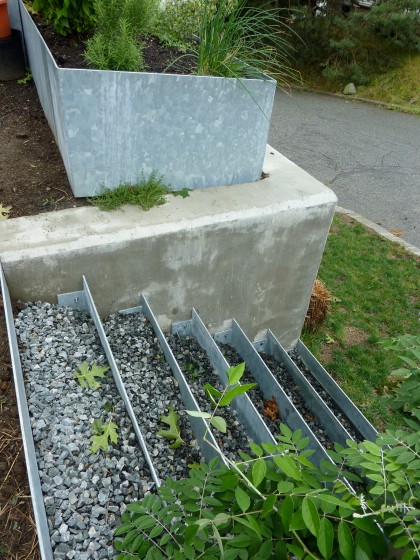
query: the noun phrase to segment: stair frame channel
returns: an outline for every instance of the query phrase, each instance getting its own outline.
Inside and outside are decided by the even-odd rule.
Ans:
[[[268,330],[266,339],[252,343],[234,319],[230,329],[211,336],[197,312],[193,308],[191,319],[172,324],[172,333],[182,336],[192,336],[206,353],[223,386],[227,384],[227,371],[229,365],[215,341],[229,344],[239,353],[267,399],[274,397],[279,408],[282,412],[282,420],[293,430],[301,429],[303,434],[310,439],[309,446],[315,450],[313,461],[319,464],[320,460],[332,461],[324,448],[264,362],[259,353],[264,352],[283,363],[300,388],[308,406],[333,441],[344,443],[346,439],[353,439],[304,376],[272,333]],[[0,282],[3,296],[6,321],[23,445],[42,560],[53,560],[53,556],[29,413],[10,296],[3,270],[0,263]],[[85,276],[82,276],[82,290],[64,294],[57,294],[57,304],[85,311],[89,314],[95,326],[119,393],[124,403],[156,487],[161,484],[116,363]],[[311,373],[323,387],[363,439],[375,440],[377,432],[334,381],[300,340],[296,349]],[[148,319],[176,380],[186,409],[201,411],[145,296],[141,293],[139,306],[119,311],[125,314],[141,314]],[[258,412],[248,394],[242,394],[235,398],[231,405],[250,438],[257,443],[277,441]],[[221,455],[219,447],[207,421],[203,418],[189,417],[192,430],[205,460]],[[210,445],[202,440],[206,432]]]

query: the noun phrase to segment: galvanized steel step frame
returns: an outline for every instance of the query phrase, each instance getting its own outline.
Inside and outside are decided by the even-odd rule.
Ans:
[[[32,431],[28,407],[17,339],[10,296],[2,266],[0,265],[0,279],[9,344],[13,373],[17,404],[22,435],[22,441],[27,469],[28,480],[32,499],[33,509],[38,538],[40,552],[42,560],[53,560],[53,554],[40,480]]]
[[[355,430],[359,432],[363,439],[374,441],[378,438],[378,433],[374,427],[354,404],[305,345],[299,339],[296,349],[303,362],[311,373],[333,400],[353,426]]]
[[[73,301],[79,309],[83,308],[88,311],[95,325],[120,395],[124,402],[127,411],[151,472],[152,477],[158,488],[161,484],[154,467],[130,400],[128,396],[102,323],[93,300],[86,278],[83,275],[83,291],[58,295],[58,304],[72,306]],[[141,293],[140,306],[120,311],[125,314],[142,314],[148,319],[159,342],[166,359],[178,383],[179,390],[185,406],[188,410],[201,411],[171,351],[150,306],[147,301],[145,296]],[[207,423],[201,418],[189,417],[192,430],[196,439],[199,443],[201,453],[207,461],[217,455],[218,446],[211,431],[206,435],[212,445],[203,442],[203,436],[207,429]]]
[[[208,358],[222,385],[226,388],[227,382],[227,372],[229,365],[196,311],[193,308],[191,320],[172,324],[172,333],[182,336],[190,336],[194,337],[203,350],[207,353]],[[269,442],[275,444],[276,441],[265,423],[247,394],[243,394],[236,397],[229,406],[235,411],[239,420],[244,427],[249,437],[256,443]]]
[[[309,447],[315,451],[312,459],[317,465],[323,460],[332,462],[325,449],[298,410],[281,385],[264,362],[256,349],[234,319],[229,330],[214,334],[214,339],[220,343],[229,345],[236,350],[246,364],[250,372],[259,386],[266,400],[274,398],[278,407],[282,421],[286,424],[293,430],[301,430],[303,435],[309,438]]]
[[[267,399],[275,398],[283,421],[293,430],[300,429],[310,440],[310,447],[315,449],[314,461],[318,463],[323,459],[332,462],[324,448],[262,359],[259,353],[264,352],[283,363],[300,388],[308,406],[333,441],[344,442],[352,437],[339,422],[290,357],[270,330],[264,340],[252,343],[234,319],[229,330],[211,336],[197,312],[193,308],[191,319],[173,324],[171,332],[194,337],[206,353],[222,384],[226,386],[229,365],[215,341],[230,344],[241,356]],[[0,278],[19,414],[25,457],[42,560],[54,560],[37,463],[28,407],[10,296],[3,270],[0,263]],[[118,390],[126,408],[155,485],[159,488],[160,482],[111,349],[87,282],[83,275],[83,290],[57,295],[58,304],[88,312],[94,323]],[[319,382],[359,433],[366,439],[375,440],[377,432],[303,344],[300,340],[296,349],[315,379]],[[167,361],[177,381],[185,407],[189,410],[199,411],[200,409],[145,296],[141,294],[139,306],[120,311],[126,314],[142,314],[149,320]],[[231,404],[251,439],[257,443],[277,442],[247,394],[237,396]],[[208,461],[215,456],[221,456],[220,449],[205,419],[189,417],[191,426],[204,458]],[[203,441],[205,433],[210,445]]]

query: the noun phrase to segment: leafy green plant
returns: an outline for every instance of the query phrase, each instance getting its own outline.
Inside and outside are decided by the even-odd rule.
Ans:
[[[39,13],[49,21],[53,23],[55,31],[59,34],[65,36],[74,33],[82,34],[91,30],[93,25],[94,8],[92,0],[34,0],[32,4],[33,10]]]
[[[391,372],[390,377],[394,380],[395,390],[390,403],[393,409],[406,413],[411,416],[420,421],[420,336],[406,334],[388,341],[381,342],[385,348],[396,351],[400,360],[404,363],[404,367],[398,369]],[[413,428],[417,425],[411,420],[405,418],[405,422]]]
[[[3,206],[0,202],[0,221],[3,220],[8,219],[9,217],[10,212],[12,208],[11,206]]]
[[[224,465],[214,458],[209,464],[201,463],[192,468],[188,479],[175,481],[169,478],[157,492],[129,506],[114,534],[123,538],[114,543],[119,553],[118,560],[127,560],[131,557],[182,560],[200,558],[209,560],[266,559],[286,560],[291,558],[321,560],[366,560],[388,557],[388,540],[396,550],[402,549],[402,560],[418,559],[420,552],[419,466],[420,432],[388,432],[380,437],[377,442],[349,443],[349,449],[336,444],[331,454],[336,464],[323,462],[318,469],[309,459],[313,452],[306,449],[308,438],[303,437],[300,430],[293,432],[281,423],[277,443],[250,444],[252,455],[241,453],[241,461],[232,462],[223,456]],[[213,414],[191,413],[208,419],[210,424],[224,432],[226,427],[214,421],[219,407],[232,401],[237,391],[245,392],[245,386],[235,385],[242,377],[244,364],[228,371],[228,387],[221,393],[211,389],[206,390],[215,405]],[[367,485],[347,467],[360,469],[362,476],[368,480]],[[358,491],[348,484],[349,480],[357,483]]]
[[[18,84],[21,85],[25,85],[29,83],[32,79],[32,74],[29,68],[27,68],[26,71],[25,76],[17,81]]]
[[[197,379],[201,374],[202,376],[203,371],[202,370],[201,372],[199,367],[195,362],[191,362],[187,361],[185,364],[185,368],[192,378],[193,379]]]
[[[109,370],[109,367],[101,367],[94,363],[91,367],[86,361],[79,366],[79,370],[73,372],[81,387],[85,389],[86,388],[95,389],[100,387],[100,383],[94,378],[105,378],[105,372]]]
[[[105,211],[109,211],[114,210],[125,204],[138,205],[144,210],[148,210],[154,206],[163,205],[166,201],[166,194],[170,193],[169,186],[163,183],[163,177],[158,177],[154,171],[148,179],[143,178],[135,184],[123,184],[114,189],[104,189],[102,194],[88,201],[94,205]]]
[[[170,429],[162,430],[157,431],[157,435],[165,438],[169,440],[174,440],[172,444],[168,447],[174,449],[178,448],[185,443],[181,436],[179,422],[179,414],[174,410],[173,406],[169,406],[169,413],[167,416],[163,415],[160,417],[160,421],[168,425]]]
[[[171,194],[174,196],[179,196],[183,198],[186,198],[190,196],[189,193],[191,189],[184,188],[176,191],[172,191]]]
[[[118,443],[118,426],[110,420],[106,425],[101,419],[95,419],[92,423],[92,428],[94,435],[89,439],[93,442],[90,448],[93,454],[101,448],[106,451],[111,444],[111,443],[116,444]]]
[[[135,71],[143,70],[142,46],[138,39],[138,35],[146,33],[157,10],[157,0],[94,0],[95,20],[95,35],[87,41],[85,57],[90,62],[99,69]]]
[[[198,34],[200,18],[202,14],[204,5],[208,13],[214,15],[217,9],[218,4],[217,0],[166,0],[161,5],[153,25],[153,33],[157,35],[161,40],[171,45],[177,46],[181,48],[189,48],[193,41],[193,37]],[[227,0],[225,3],[225,12],[227,16],[237,4],[237,0]]]

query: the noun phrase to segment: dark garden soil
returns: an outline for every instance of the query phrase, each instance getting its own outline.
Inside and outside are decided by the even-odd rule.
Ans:
[[[14,387],[4,317],[2,301],[0,296],[0,558],[6,560],[16,559],[23,560],[36,560],[40,558],[38,551],[37,540],[32,511],[31,501],[27,479]]]
[[[88,199],[73,197],[61,156],[39,101],[34,83],[31,79],[27,84],[19,84],[14,81],[0,82],[0,208],[10,207],[9,219],[87,205]],[[2,302],[0,293],[0,560],[38,560],[39,556],[20,431]],[[37,23],[59,66],[85,68],[90,67],[83,57],[84,39],[72,37],[58,37],[49,25],[37,17]],[[161,72],[180,56],[180,52],[162,45],[153,38],[143,38],[146,71]],[[194,68],[192,59],[183,57],[182,62],[173,64],[169,71],[179,73],[192,73]]]

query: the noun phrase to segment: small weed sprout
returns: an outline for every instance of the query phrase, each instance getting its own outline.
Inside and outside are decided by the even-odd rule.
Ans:
[[[172,450],[178,448],[185,443],[181,436],[179,422],[179,414],[174,410],[173,406],[169,406],[169,413],[167,416],[163,415],[160,417],[160,421],[168,425],[169,429],[157,431],[157,436],[163,437],[169,440],[173,440],[173,443],[169,446]]]

